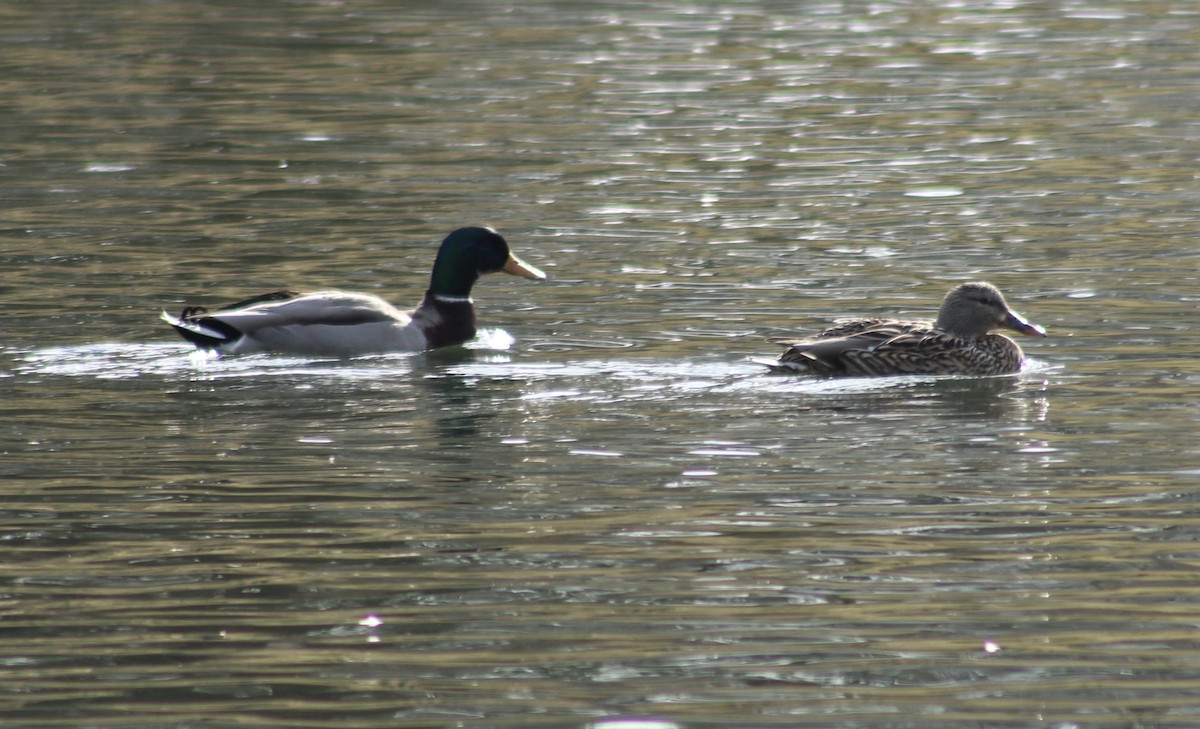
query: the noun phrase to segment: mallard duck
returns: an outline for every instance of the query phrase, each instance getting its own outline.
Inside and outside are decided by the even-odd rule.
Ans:
[[[993,331],[1005,328],[1025,335],[1045,337],[1045,329],[1029,322],[1010,308],[999,290],[987,282],[971,282],[956,286],[943,299],[936,322],[887,319],[868,319],[844,322],[808,339],[771,339],[788,348],[776,359],[752,359],[776,371],[830,376],[861,375],[876,376],[914,374],[935,375],[995,375],[1019,372],[1025,356],[1016,341]]]
[[[211,312],[201,307],[186,307],[177,318],[164,311],[161,317],[185,339],[202,349],[228,354],[271,352],[319,356],[348,357],[380,353],[421,351],[464,343],[476,335],[476,316],[470,293],[479,275],[499,271],[530,279],[546,279],[545,273],[513,256],[505,239],[490,227],[465,227],[454,231],[443,240],[434,263],[429,288],[420,304],[412,311],[401,311],[375,295],[339,291],[322,291],[306,294],[284,291],[260,295]]]

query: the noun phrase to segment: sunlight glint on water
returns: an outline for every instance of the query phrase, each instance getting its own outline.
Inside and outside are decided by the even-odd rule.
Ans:
[[[1198,370],[1195,172],[1196,17],[1182,4],[950,3],[426,3],[123,3],[10,3],[0,27],[5,93],[3,270],[6,307],[0,333],[1,614],[6,631],[0,712],[12,726],[520,727],[617,729],[1190,726],[1199,714],[1194,643]],[[371,291],[407,309],[425,292],[437,242],[457,225],[493,224],[549,281],[484,276],[473,291],[482,332],[468,347],[339,361],[281,356],[212,358],[181,342],[154,315],[286,288]],[[845,316],[931,316],[950,285],[987,278],[1052,336],[1023,342],[1031,362],[1015,377],[822,380],[768,375],[745,358],[777,354],[768,337],[808,335]]]

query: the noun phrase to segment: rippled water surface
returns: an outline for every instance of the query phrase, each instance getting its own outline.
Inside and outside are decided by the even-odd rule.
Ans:
[[[0,294],[0,494],[0,714],[11,727],[550,727],[604,729],[731,727],[1185,727],[1200,724],[1200,443],[1196,146],[1200,136],[1200,10],[1170,2],[531,2],[103,1],[0,6]],[[156,318],[159,308],[218,304],[278,288],[352,288],[415,305],[441,237],[460,224],[492,223],[549,281],[488,277],[475,290],[484,332],[466,348],[342,361],[272,356],[216,359],[195,354]],[[810,332],[843,315],[930,316],[951,284],[987,278],[1051,337],[1025,343],[1030,364],[1013,377],[825,380],[767,375],[745,357],[774,353],[768,337]]]

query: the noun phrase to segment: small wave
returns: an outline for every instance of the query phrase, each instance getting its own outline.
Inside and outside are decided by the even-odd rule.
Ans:
[[[197,349],[186,343],[164,342],[145,343],[106,342],[40,349],[16,354],[17,364],[14,374],[93,378],[110,380],[129,379],[147,376],[204,378],[208,379],[299,375],[335,377],[341,379],[367,379],[410,374],[413,368],[411,360],[417,353],[384,354],[350,359],[318,358],[271,354],[224,357]],[[486,357],[488,353],[506,352],[516,342],[511,335],[499,328],[479,331],[478,336],[463,347],[475,357]]]

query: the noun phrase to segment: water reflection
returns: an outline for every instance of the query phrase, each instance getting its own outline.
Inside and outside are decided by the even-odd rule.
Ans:
[[[480,410],[475,398],[474,385],[463,378],[440,376],[427,376],[422,379],[423,391],[430,396],[431,411],[435,413],[435,424],[436,442],[439,449],[452,448],[457,445],[463,447],[468,446],[474,437],[479,434],[481,422],[487,419],[489,414]]]
[[[1193,671],[1195,523],[1197,336],[1193,330],[1194,149],[1195,19],[1180,3],[875,3],[424,3],[127,3],[9,4],[0,31],[5,99],[0,360],[6,656],[0,708],[11,724],[332,724],[618,727],[1188,724]],[[553,280],[535,289],[491,281],[479,301],[508,339],[467,350],[343,361],[266,357],[195,360],[154,317],[181,290],[230,301],[241,291],[338,285],[385,295],[426,283],[430,237],[466,223],[494,223]],[[773,335],[800,331],[846,312],[921,310],[953,281],[992,279],[1053,334],[1028,348],[1036,366],[1016,377],[835,381],[767,376],[742,361]]]

